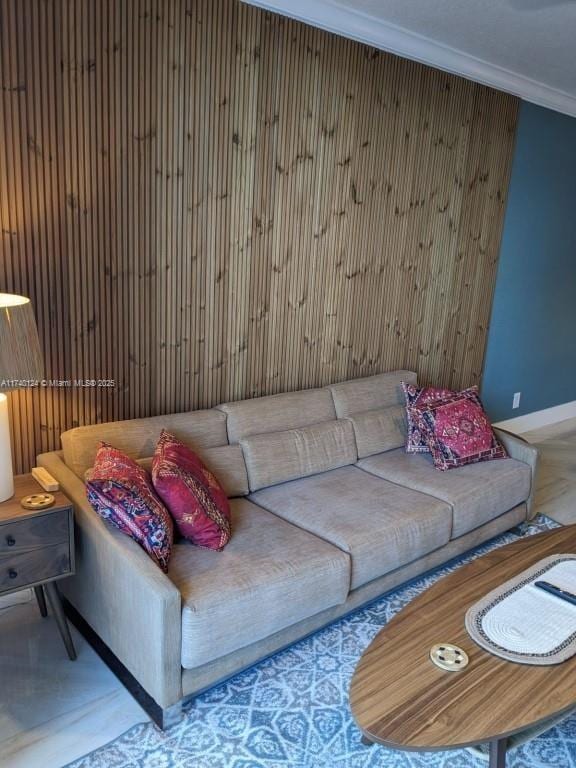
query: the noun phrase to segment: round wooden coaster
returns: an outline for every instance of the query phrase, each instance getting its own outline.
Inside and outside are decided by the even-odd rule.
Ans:
[[[469,662],[468,656],[464,650],[450,643],[435,644],[430,651],[430,659],[435,665],[446,671],[459,671],[465,668]]]
[[[54,504],[55,498],[51,493],[36,493],[22,498],[20,503],[23,508],[31,510],[39,510],[47,508]]]

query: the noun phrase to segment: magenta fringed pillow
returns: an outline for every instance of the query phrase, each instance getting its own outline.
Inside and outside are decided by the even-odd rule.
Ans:
[[[505,449],[497,439],[475,388],[471,388],[427,405],[412,408],[412,418],[416,420],[421,434],[425,435],[436,469],[446,470],[474,463],[507,457]]]
[[[97,514],[137,542],[160,567],[163,571],[167,571],[173,544],[173,522],[167,509],[154,492],[149,473],[130,458],[115,448],[105,443],[100,443],[93,468],[86,473],[86,485],[87,497]]]
[[[213,550],[221,550],[229,541],[231,533],[229,501],[225,492],[215,477],[191,449],[164,429],[155,450],[152,467],[152,479],[154,488],[169,510],[180,534],[196,545]]]
[[[406,401],[407,431],[406,451],[409,453],[429,452],[426,436],[422,433],[417,418],[412,417],[412,408],[418,408],[456,394],[451,390],[443,388],[425,387],[421,388],[405,382],[401,382]]]

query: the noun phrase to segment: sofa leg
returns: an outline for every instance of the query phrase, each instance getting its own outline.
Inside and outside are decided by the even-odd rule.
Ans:
[[[180,723],[183,717],[182,704],[183,703],[179,702],[170,707],[161,710],[161,716],[156,723],[161,730],[166,730]]]

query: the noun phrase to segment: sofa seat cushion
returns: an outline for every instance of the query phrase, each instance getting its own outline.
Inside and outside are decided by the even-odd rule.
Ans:
[[[337,548],[284,521],[245,499],[235,499],[230,501],[232,520],[232,537],[223,552],[200,549],[186,542],[175,545],[168,575],[182,594],[182,666],[189,670],[237,650],[326,609],[345,602],[349,591],[350,575],[350,558]]]
[[[402,448],[360,460],[357,466],[379,477],[433,496],[450,504],[453,512],[453,523],[452,538],[456,538],[499,516],[527,499],[530,493],[531,483],[531,468],[522,462],[508,458],[494,461],[463,466],[446,473],[437,471],[429,454],[407,454]]]
[[[410,562],[444,545],[449,541],[452,522],[452,514],[449,505],[437,499],[383,480],[354,466],[349,466],[261,490],[251,495],[251,499],[280,517],[320,537],[350,554],[352,561],[351,589],[355,588]]]

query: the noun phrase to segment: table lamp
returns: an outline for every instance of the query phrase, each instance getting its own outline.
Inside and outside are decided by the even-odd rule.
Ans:
[[[0,293],[0,502],[10,498],[14,493],[13,471],[7,397],[4,391],[30,386],[29,382],[42,379],[43,361],[35,318],[30,300],[26,297],[12,294]]]

